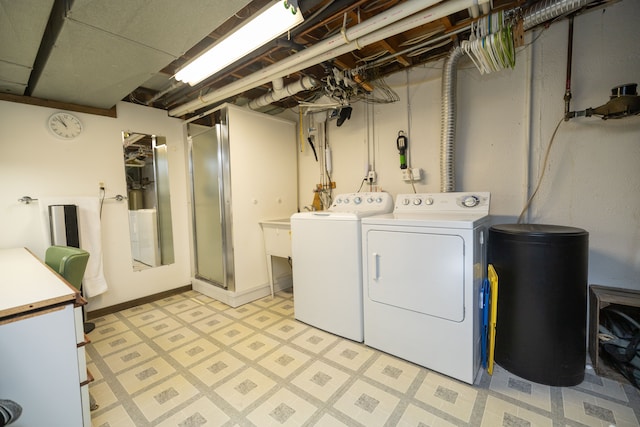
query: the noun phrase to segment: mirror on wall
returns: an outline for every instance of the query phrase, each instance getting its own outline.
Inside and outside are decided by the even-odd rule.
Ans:
[[[133,269],[137,271],[174,263],[174,255],[168,165],[168,156],[166,138],[162,136],[125,131],[122,134],[128,200],[130,235]]]

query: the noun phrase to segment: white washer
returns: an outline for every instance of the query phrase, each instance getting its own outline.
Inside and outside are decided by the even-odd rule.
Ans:
[[[393,200],[390,194],[383,192],[346,193],[338,196],[327,211],[297,213],[291,216],[294,317],[301,321],[334,334],[359,342],[363,342],[363,329],[361,243],[361,218],[372,215],[391,212],[393,208]]]
[[[480,327],[479,292],[486,270],[484,241],[488,232],[490,193],[469,193],[402,194],[397,196],[393,213],[362,219],[363,260],[364,344],[473,385],[480,363]]]

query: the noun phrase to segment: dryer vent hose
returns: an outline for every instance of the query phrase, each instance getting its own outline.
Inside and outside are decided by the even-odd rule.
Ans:
[[[444,63],[442,82],[442,101],[441,134],[440,164],[441,172],[441,192],[455,192],[455,150],[456,116],[457,70],[457,64],[464,52],[460,47],[455,47],[450,53]],[[525,10],[523,18],[524,29],[528,30],[555,18],[572,13],[596,0],[542,0]]]
[[[441,143],[440,156],[441,182],[441,192],[451,192],[455,191],[455,147],[456,125],[456,105],[457,83],[457,63],[464,53],[460,47],[455,47],[444,62],[442,85]]]

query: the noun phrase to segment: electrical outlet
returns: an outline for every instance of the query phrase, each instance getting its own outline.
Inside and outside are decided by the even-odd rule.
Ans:
[[[376,172],[374,171],[369,171],[367,176],[367,180],[369,184],[372,184],[376,182]]]
[[[420,181],[421,177],[421,172],[420,168],[409,168],[405,169],[402,169],[402,179],[405,181]]]
[[[99,188],[100,190],[104,190],[105,189],[105,185],[104,182],[100,181],[102,182],[99,182]]]

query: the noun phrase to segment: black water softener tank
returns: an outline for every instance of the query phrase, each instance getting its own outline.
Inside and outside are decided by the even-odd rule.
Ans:
[[[494,267],[498,276],[498,290],[495,362],[517,376],[535,382],[552,386],[572,386],[583,382],[586,359],[586,327],[588,259],[588,233],[582,229],[563,226],[535,224],[504,224],[492,226],[489,231],[488,260]]]

